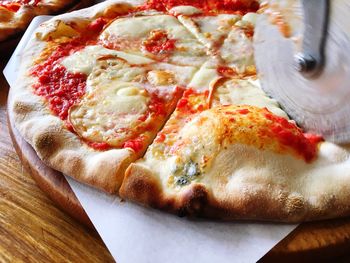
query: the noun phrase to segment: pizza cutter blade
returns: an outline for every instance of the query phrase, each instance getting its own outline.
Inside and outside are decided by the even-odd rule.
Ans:
[[[338,143],[350,143],[350,2],[346,0],[330,0],[327,6],[320,7],[321,2],[327,5],[326,1],[315,0],[301,0],[291,8],[287,10],[289,15],[292,13],[292,35],[288,37],[283,36],[276,24],[271,23],[271,15],[264,13],[259,16],[256,26],[254,40],[255,60],[262,87],[270,96],[276,99],[293,120],[307,132],[320,134],[326,139]],[[305,11],[303,5],[307,1],[313,6],[313,11]],[[323,18],[314,16],[315,11],[322,14],[322,8],[327,8]],[[309,64],[308,57],[317,58]],[[279,0],[283,2],[288,0]],[[306,68],[310,66],[311,70]]]

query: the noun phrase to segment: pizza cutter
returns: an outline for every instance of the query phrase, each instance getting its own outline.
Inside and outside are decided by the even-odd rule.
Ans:
[[[350,143],[350,0],[270,0],[264,13],[259,16],[255,29],[254,44],[256,65],[263,89],[272,97],[276,99],[293,120],[307,132],[321,134],[325,139],[338,143]]]

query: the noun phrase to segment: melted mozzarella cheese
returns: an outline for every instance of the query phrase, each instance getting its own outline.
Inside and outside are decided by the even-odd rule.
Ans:
[[[287,114],[282,110],[276,100],[269,98],[261,88],[259,82],[260,81],[246,80],[230,80],[216,88],[214,95],[213,105],[249,105],[258,107],[262,108],[266,107],[272,112],[277,115],[286,118],[288,118]]]
[[[171,64],[165,63],[157,63],[150,65],[150,69],[160,72],[166,72],[171,73],[174,77],[174,83],[172,84],[175,84],[179,86],[187,86],[197,71],[198,70],[196,67],[188,66],[179,66]]]
[[[82,137],[93,142],[105,142],[113,146],[119,146],[133,135],[135,128],[142,123],[139,119],[145,114],[148,108],[149,97],[147,92],[140,84],[134,83],[128,83],[116,81],[111,81],[100,86],[95,87],[93,91],[86,95],[80,103],[71,108],[69,118],[76,132]]]
[[[150,32],[157,29],[166,31],[170,39],[186,39],[191,38],[187,31],[178,21],[175,17],[167,15],[156,15],[154,16],[149,16],[133,17],[123,18],[117,19],[112,23],[104,30],[100,36],[100,40],[106,40],[106,41],[120,38],[127,39],[127,38],[134,39],[142,39],[147,38]]]
[[[227,36],[235,22],[241,18],[237,15],[227,14],[221,14],[216,16],[203,16],[195,17],[179,16],[178,18],[181,23],[204,45],[210,49],[221,46],[223,39]]]
[[[109,58],[105,59],[94,62],[96,64],[93,69],[87,80],[87,89],[88,93],[93,87],[96,87],[106,85],[110,85],[110,82],[114,81],[129,82],[142,82],[145,80],[147,71],[145,67],[132,66],[123,60],[118,58]]]
[[[183,15],[197,15],[202,13],[202,11],[196,7],[190,6],[186,5],[188,6],[176,6],[170,9],[169,12],[171,14],[176,15],[174,16]]]
[[[220,50],[220,54],[222,58],[228,66],[236,68],[241,71],[244,71],[246,67],[254,65],[254,51],[252,41],[245,35],[244,31],[239,28],[233,28],[224,42]]]
[[[171,51],[169,55],[166,55],[166,60],[171,63],[182,65],[199,66],[203,64],[207,58],[206,54],[206,50],[202,44],[174,17],[169,15],[152,15],[154,16],[130,17],[117,19],[104,30],[100,36],[100,40],[109,45],[115,46],[113,45],[121,46],[124,51],[153,58],[158,58],[165,55],[163,54],[151,54],[142,46],[144,41],[148,39],[153,31],[157,30],[164,31],[166,34],[168,39],[175,40],[175,49]]]
[[[256,24],[256,22],[258,15],[256,13],[252,13],[250,12],[246,14],[242,17],[242,21],[246,22],[244,23],[248,23],[253,26],[257,25]]]
[[[124,142],[132,137],[150,121],[149,116],[145,121],[143,117],[147,114],[150,98],[148,94],[154,92],[159,96],[167,100],[171,100],[177,85],[187,85],[197,68],[189,67],[180,67],[165,63],[150,64],[139,66],[128,64],[125,60],[108,56],[96,60],[89,76],[87,80],[87,92],[82,101],[77,105],[73,106],[70,112],[70,120],[76,132],[82,137],[89,141],[96,142],[104,142],[115,147],[120,147]]]
[[[126,53],[125,52],[117,51],[105,48],[101,46],[93,45],[95,46],[88,46],[81,50],[76,52],[73,54],[63,59],[60,63],[69,71],[75,73],[79,72],[80,73],[84,73],[87,75],[89,75],[96,64],[99,58],[105,56],[115,56],[125,60],[131,64],[139,65],[144,64],[148,64],[153,62],[153,60],[144,57]]]
[[[216,64],[212,65],[211,66],[211,62],[207,62],[198,70],[194,76],[189,84],[189,87],[194,89],[197,90],[208,90],[215,82],[220,77],[218,73],[216,68]]]

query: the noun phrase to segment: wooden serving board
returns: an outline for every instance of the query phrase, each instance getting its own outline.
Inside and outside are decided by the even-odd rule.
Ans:
[[[304,262],[318,262],[336,258],[349,254],[350,242],[350,218],[339,219],[306,223],[300,225],[259,261],[260,262],[293,262],[297,261]],[[10,133],[15,149],[25,167],[42,190],[62,209],[74,218],[89,227],[93,227],[91,222],[79,202],[62,173],[54,170],[45,165],[38,157],[33,149],[21,136],[14,125],[13,118],[13,114],[8,106],[8,125]],[[11,101],[11,89],[10,89],[8,100]]]

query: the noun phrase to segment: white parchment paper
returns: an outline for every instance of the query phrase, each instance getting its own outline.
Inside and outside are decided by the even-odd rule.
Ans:
[[[148,262],[152,263],[175,262],[187,263],[194,262],[209,263],[255,262],[296,227],[296,225],[274,224],[246,222],[225,222],[201,220],[191,220],[175,216],[127,202],[123,202],[117,197],[108,195],[77,182],[70,178],[66,177],[71,187],[113,256],[118,263],[139,263]],[[21,52],[39,24],[47,20],[51,16],[41,16],[34,19],[4,70],[4,74],[10,85],[14,83],[20,62]]]

